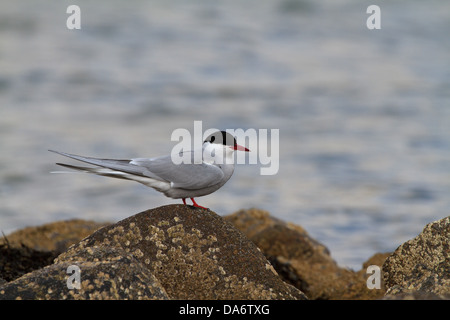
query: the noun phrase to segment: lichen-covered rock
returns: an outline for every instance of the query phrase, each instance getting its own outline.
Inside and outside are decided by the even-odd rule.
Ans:
[[[61,253],[68,249],[70,245],[75,244],[98,229],[108,224],[85,220],[77,219],[67,220],[54,222],[38,226],[27,227],[16,231],[0,238],[0,277],[8,282],[17,279],[25,274],[52,264],[54,259]]]
[[[406,242],[399,246],[386,260],[383,266],[384,278],[387,289],[386,295],[395,295],[399,294],[410,297],[416,297],[419,295],[407,295],[418,290],[424,294],[429,293],[448,298],[450,298],[450,216],[440,220],[427,224],[419,235],[413,239]]]
[[[366,282],[367,276],[338,266],[336,262],[331,257],[327,248],[316,240],[310,237],[302,227],[271,217],[267,211],[255,209],[241,210],[225,218],[246,234],[263,252],[283,279],[297,287],[311,299],[375,299],[383,296],[385,290],[368,290]]]
[[[450,296],[448,295],[439,295],[434,293],[422,291],[413,291],[409,292],[400,292],[393,294],[388,294],[383,297],[383,300],[449,300]]]
[[[38,226],[27,227],[14,232],[1,239],[0,240],[0,245],[5,244],[11,247],[16,248],[23,246],[38,251],[52,251],[61,253],[69,248],[73,244],[78,242],[98,229],[108,224],[109,223],[103,223],[79,219],[71,219],[73,220],[59,221]]]
[[[0,287],[0,299],[21,299],[25,300],[32,299],[43,299],[47,300],[54,299],[75,299],[79,300],[92,299],[169,299],[155,276],[134,257],[117,248],[90,247],[79,251],[74,256],[67,255],[65,260],[32,272],[21,277]],[[73,276],[79,271],[79,279]],[[75,280],[79,280],[78,286]]]
[[[211,211],[183,205],[170,205],[142,212],[109,226],[102,228],[72,247],[56,259],[57,263],[65,262],[91,247],[106,247],[119,248],[136,259],[156,277],[171,299],[306,299],[305,294],[282,281],[260,250],[239,231],[229,223]]]

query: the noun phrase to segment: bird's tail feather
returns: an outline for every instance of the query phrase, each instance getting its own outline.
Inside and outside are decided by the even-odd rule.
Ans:
[[[111,169],[99,167],[83,167],[60,163],[55,163],[58,165],[71,169],[75,170],[79,172],[88,173],[116,178],[120,178],[130,180],[129,175],[123,172],[117,171]],[[75,173],[77,172],[67,171],[56,171],[52,173]]]
[[[78,173],[76,172],[85,173],[95,174],[97,175],[115,178],[134,181],[138,182],[164,193],[170,189],[170,183],[158,180],[148,177],[137,176],[129,173],[123,172],[101,167],[83,167],[60,163],[55,163],[58,165],[71,169],[76,170],[75,172],[69,171],[59,171],[53,173]]]

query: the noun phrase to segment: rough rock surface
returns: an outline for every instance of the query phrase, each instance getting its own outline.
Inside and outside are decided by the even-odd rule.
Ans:
[[[14,280],[27,273],[44,267],[52,263],[55,258],[61,253],[68,249],[69,246],[78,242],[85,237],[91,234],[96,230],[108,224],[91,221],[76,219],[71,220],[59,221],[38,226],[24,228],[7,235],[0,238],[0,276],[7,282]]]
[[[285,280],[298,288],[311,299],[375,299],[383,297],[385,290],[367,289],[367,276],[364,271],[357,273],[351,270],[339,267],[330,255],[327,248],[312,238],[308,234],[302,227],[273,218],[266,211],[255,209],[241,210],[225,218],[246,234],[263,252],[278,272]]]
[[[301,292],[283,282],[258,248],[233,226],[213,212],[183,205],[170,205],[142,212],[113,225],[102,228],[60,256],[57,260],[64,260],[66,256],[88,247],[97,246],[118,247],[133,255],[153,273],[165,289],[171,299],[300,299],[305,298]]]
[[[404,243],[397,248],[392,255],[387,258],[383,266],[384,278],[387,289],[386,295],[401,295],[404,297],[418,299],[422,294],[424,298],[429,297],[441,297],[450,298],[450,216],[440,220],[427,224],[423,230],[417,237]]]
[[[29,227],[16,231],[8,235],[7,237],[0,239],[0,244],[7,244],[8,246],[17,248],[23,246],[38,251],[52,251],[61,253],[73,244],[78,242],[85,237],[91,234],[98,229],[108,224],[78,219],[72,219],[74,220],[63,221],[59,221],[52,223],[45,224],[41,226]]]
[[[136,258],[120,249],[116,248],[97,247],[92,247],[79,251],[76,255],[67,256],[65,260],[34,271],[7,284],[0,288],[0,299],[42,300],[59,299],[67,300],[72,299],[100,299],[104,300],[115,299],[168,299],[167,295],[157,279]],[[80,278],[79,289],[75,285],[74,270],[68,268],[74,266],[78,267],[80,271]]]
[[[213,212],[184,205],[170,205],[143,212],[98,230],[60,255],[54,264],[26,275],[14,281],[0,287],[0,296],[13,298],[15,294],[23,298],[68,299],[124,298],[177,299],[306,299],[305,295],[294,287],[282,281],[260,250],[239,231],[229,223]],[[66,272],[67,266],[76,263],[81,268],[81,292],[73,291],[67,292],[66,280],[68,276]],[[152,283],[153,289],[146,293],[140,283]]]
[[[428,224],[417,237],[404,243],[393,254],[376,254],[368,260],[358,272],[339,267],[331,257],[326,247],[310,237],[303,228],[272,217],[266,211],[254,209],[239,211],[222,219],[212,212],[181,205],[163,207],[141,213],[92,233],[104,224],[83,220],[62,221],[38,227],[26,228],[0,239],[0,299],[220,299],[262,299],[305,298],[301,291],[306,293],[310,299],[450,299],[449,267],[450,217]],[[383,266],[384,278],[388,291],[385,297],[383,283],[381,290],[368,290],[366,268],[370,265]],[[75,264],[81,269],[81,289],[67,289],[67,267]],[[55,264],[50,264],[63,249],[67,251],[60,255]],[[300,290],[280,281],[280,277]],[[77,243],[68,250],[66,248],[69,243]],[[224,220],[236,226],[242,233]],[[272,263],[278,274],[273,269],[268,260]],[[90,234],[85,240],[79,241]]]
[[[0,284],[2,283],[1,278],[5,281],[8,282],[20,277],[29,272],[46,266],[52,263],[57,254],[56,252],[35,250],[25,246],[15,247],[5,244],[0,246]]]

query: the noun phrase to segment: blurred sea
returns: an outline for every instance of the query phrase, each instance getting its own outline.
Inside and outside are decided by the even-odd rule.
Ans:
[[[315,238],[327,246],[337,263],[357,270],[374,253],[394,250],[398,245],[420,233],[425,224],[450,214],[450,26],[450,1],[408,1],[314,0],[140,1],[97,0],[50,1],[34,0],[0,1],[0,216],[0,230],[6,234],[23,227],[74,218],[114,222],[147,209],[181,201],[170,199],[137,183],[81,174],[55,175],[48,172],[59,169],[54,163],[66,160],[46,150],[53,149],[88,156],[118,158],[149,157],[167,154],[177,142],[171,141],[171,133],[178,128],[193,130],[194,120],[203,120],[203,129],[280,129],[280,165],[278,175],[260,176],[260,165],[237,165],[234,176],[223,188],[214,194],[196,200],[223,216],[242,208],[257,207],[268,211],[275,217],[301,225]],[[66,9],[71,3],[81,7],[81,30],[68,30]],[[366,9],[372,3],[381,7],[381,30],[368,30]]]

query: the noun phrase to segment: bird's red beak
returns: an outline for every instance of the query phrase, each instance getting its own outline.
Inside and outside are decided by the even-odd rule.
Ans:
[[[235,144],[233,148],[234,150],[243,151],[249,152],[250,150],[248,148],[241,146],[237,144]]]

